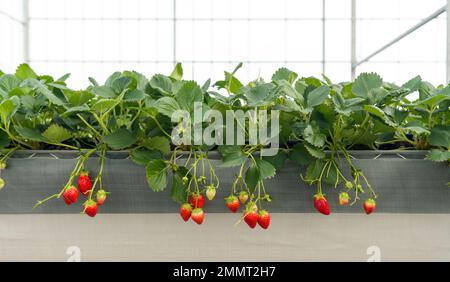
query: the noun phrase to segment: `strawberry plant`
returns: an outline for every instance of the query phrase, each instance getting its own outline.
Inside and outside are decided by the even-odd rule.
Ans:
[[[191,218],[198,224],[203,224],[209,201],[215,200],[218,189],[226,189],[227,197],[224,204],[233,213],[243,210],[238,222],[244,221],[253,229],[258,223],[264,230],[270,226],[269,208],[272,199],[265,180],[275,177],[288,160],[299,166],[299,179],[314,187],[311,204],[319,212],[326,215],[331,213],[329,201],[336,201],[342,206],[353,205],[363,197],[365,213],[370,214],[375,210],[376,191],[362,170],[355,165],[350,150],[428,150],[426,159],[436,162],[450,162],[450,85],[434,86],[417,76],[400,86],[383,81],[379,74],[362,72],[354,82],[332,83],[329,78],[302,77],[287,68],[279,68],[268,81],[260,77],[247,83],[241,82],[237,76],[241,63],[231,72],[225,71],[223,80],[213,83],[209,80],[203,83],[183,79],[183,68],[178,63],[170,75],[156,74],[149,78],[135,71],[114,72],[103,84],[89,77],[90,84],[86,89],[74,90],[67,85],[68,74],[56,79],[48,75],[38,75],[27,64],[21,64],[14,74],[0,74],[0,172],[8,168],[7,161],[18,150],[70,150],[78,152],[79,156],[65,184],[48,197],[37,201],[35,208],[50,200],[60,198],[68,205],[73,205],[82,198],[80,212],[94,217],[110,195],[107,187],[103,187],[102,176],[108,151],[127,150],[132,161],[145,167],[148,186],[155,192],[164,191],[171,182],[171,198],[180,205],[180,215],[185,222]],[[222,187],[209,154],[216,151],[220,153],[222,167],[236,170],[231,187]],[[93,156],[99,157],[98,168],[87,171],[86,162]],[[327,198],[327,191],[331,186],[340,191],[338,199]],[[233,127],[220,123],[225,117],[233,120]],[[255,134],[256,130],[268,131],[269,137]],[[8,184],[0,177],[0,189]],[[266,153],[276,146],[275,154]]]

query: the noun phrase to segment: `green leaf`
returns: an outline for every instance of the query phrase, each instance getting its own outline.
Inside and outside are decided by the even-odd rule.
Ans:
[[[263,160],[264,159],[255,158],[256,165],[258,169],[259,175],[259,180],[263,180],[265,179],[274,177],[276,173],[276,169],[275,168],[272,164],[267,161]]]
[[[110,134],[109,134],[103,138],[103,141],[111,147],[111,148],[116,149],[123,149],[128,147],[132,145],[137,141],[137,137],[132,133],[128,130],[124,128],[122,128]]]
[[[117,101],[113,99],[104,99],[97,101],[91,108],[91,110],[101,113],[102,113],[110,109],[116,105],[117,105]]]
[[[3,124],[6,124],[15,113],[18,109],[20,104],[20,99],[16,96],[14,96],[10,98],[2,101],[0,105],[0,114],[1,120]]]
[[[146,176],[148,184],[148,185],[153,191],[158,192],[162,191],[166,188],[167,184],[167,168],[169,167],[163,159],[156,159],[148,162],[146,169]]]
[[[253,107],[261,106],[267,104],[267,103],[275,98],[274,94],[272,90],[274,89],[274,85],[270,83],[264,83],[266,84],[261,84],[254,87],[249,90],[246,96],[248,101],[248,106]]]
[[[222,162],[221,166],[224,167],[232,167],[242,165],[248,159],[242,151],[240,146],[236,146],[226,145],[224,146],[219,146],[219,148],[218,149],[222,157]]]
[[[161,74],[156,74],[150,79],[149,83],[152,88],[155,89],[164,95],[171,95],[172,93],[172,89],[173,85],[171,80],[168,77]]]
[[[416,121],[412,121],[405,125],[404,128],[415,133],[420,134],[430,134],[430,131],[423,126],[420,122]]]
[[[180,110],[180,106],[176,100],[170,97],[163,97],[155,101],[154,106],[158,111],[158,112],[171,118],[173,113],[178,110]]]
[[[145,165],[150,161],[154,159],[162,159],[163,157],[162,153],[159,151],[155,150],[139,149],[135,149],[130,152],[130,156],[132,161],[139,165]]]
[[[434,127],[431,131],[430,135],[428,137],[428,141],[431,145],[436,146],[441,146],[446,148],[450,148],[450,125],[439,125]]]
[[[300,143],[297,143],[291,150],[289,154],[289,159],[298,165],[303,166],[309,165],[313,160],[314,162],[314,157],[308,152],[304,144]]]
[[[404,84],[403,83],[402,88],[405,88],[410,90],[411,92],[419,90],[422,84],[422,79],[420,76],[416,76]]]
[[[306,149],[310,155],[316,158],[321,159],[325,158],[326,154],[325,153],[322,149],[315,148],[306,144],[304,145]]]
[[[94,86],[91,91],[95,94],[103,98],[114,98],[117,96],[113,89],[107,86]]]
[[[37,75],[31,68],[28,64],[22,64],[17,67],[15,75],[16,77],[22,80],[24,80],[28,78],[35,78],[35,80],[38,76]]]
[[[1,130],[0,131],[0,148],[7,148],[10,144],[10,139],[7,133]]]
[[[289,69],[282,67],[284,68],[279,68],[272,76],[272,81],[285,80],[292,84],[298,76],[297,73],[294,72],[289,70]]]
[[[127,76],[123,76],[116,79],[112,82],[111,89],[118,95],[120,94],[128,88],[132,82],[132,78]]]
[[[450,95],[442,94],[437,94],[420,101],[418,104],[424,104],[429,106],[430,107],[434,107],[446,100],[450,100]]]
[[[32,78],[28,78],[22,82],[21,86],[28,87],[26,86],[30,87],[46,97],[49,101],[56,105],[62,106],[66,103],[58,97],[51,91],[50,91],[45,83],[36,79]]]
[[[328,96],[330,91],[329,87],[327,85],[323,85],[315,89],[307,94],[307,107],[311,108],[318,105],[322,104]]]
[[[429,160],[437,162],[441,162],[450,161],[450,151],[446,151],[434,149],[430,151],[429,152],[426,157],[427,160]]]
[[[185,175],[189,175],[186,177],[190,178],[190,175],[185,167],[178,167],[177,171],[173,173],[172,178],[171,199],[176,202],[180,204],[186,202],[187,190],[186,185],[184,185],[183,180],[182,180]]]
[[[9,96],[9,92],[14,89],[18,88],[20,86],[21,82],[18,78],[13,75],[2,75],[4,76],[0,77],[0,95],[6,98],[7,97]]]
[[[258,183],[260,179],[259,172],[257,166],[252,162],[250,166],[247,169],[245,175],[245,182],[250,191],[250,193],[253,193],[255,190]]]
[[[156,136],[149,139],[145,140],[143,145],[147,148],[151,150],[157,150],[161,152],[165,155],[169,154],[170,150],[170,141],[168,138],[160,136]]]
[[[361,73],[357,78],[354,83],[352,87],[352,92],[354,93],[359,97],[366,98],[370,98],[370,92],[376,89],[381,87],[383,82],[381,78],[378,74],[374,73]]]
[[[33,128],[33,129],[25,127],[15,126],[14,128],[21,137],[28,140],[42,142],[47,142],[46,138],[42,136],[41,132],[36,129]]]
[[[64,93],[69,103],[73,106],[80,106],[86,103],[95,96],[95,95],[87,91],[75,91],[67,90],[69,91],[64,91]]]
[[[181,63],[177,63],[175,67],[170,76],[172,79],[177,80],[181,80],[183,75],[183,70],[182,65]]]
[[[181,108],[182,109],[192,111],[194,108],[194,103],[197,102],[202,102],[203,100],[203,93],[200,87],[196,82],[192,81],[187,81],[183,83],[181,87],[176,94],[175,98]]]
[[[304,179],[307,183],[312,184],[312,182],[317,180],[319,178],[325,164],[326,163],[319,159],[317,159],[308,165],[306,172],[305,179]]]
[[[277,154],[274,156],[263,157],[263,159],[267,161],[272,164],[275,168],[277,170],[281,169],[284,165],[286,160],[287,160],[288,156],[284,151],[279,150]]]
[[[42,137],[43,136],[52,143],[60,143],[71,138],[73,136],[72,135],[69,130],[63,127],[56,124],[52,124],[42,133]]]
[[[133,102],[140,101],[146,98],[147,94],[146,94],[141,90],[136,89],[126,93],[124,96],[123,100],[129,102]]]
[[[324,134],[320,133],[320,131],[317,127],[310,125],[308,125],[305,129],[303,133],[305,140],[312,145],[316,147],[320,147],[324,146],[326,140],[326,136]]]

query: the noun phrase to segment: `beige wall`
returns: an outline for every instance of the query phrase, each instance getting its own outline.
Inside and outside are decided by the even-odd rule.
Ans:
[[[306,260],[357,261],[365,261],[372,256],[366,253],[370,245],[380,249],[381,261],[409,260],[450,261],[450,215],[396,214],[375,214],[368,216],[361,214],[336,214],[326,217],[319,214],[272,214],[272,227],[265,231],[259,228],[251,230],[244,224],[233,227],[239,216],[231,214],[208,214],[203,226],[197,226],[191,221],[185,224],[177,214],[99,214],[94,220],[82,215],[0,215],[0,261],[66,261],[70,256],[65,253],[71,245],[79,248],[81,261],[254,261],[302,261]]]

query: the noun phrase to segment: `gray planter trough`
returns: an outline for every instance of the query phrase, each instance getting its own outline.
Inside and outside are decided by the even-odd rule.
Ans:
[[[354,151],[350,154],[355,158],[354,162],[356,166],[362,169],[378,195],[377,206],[377,213],[450,213],[450,189],[446,186],[450,179],[450,171],[447,163],[435,163],[423,159],[426,152],[418,151]],[[8,168],[1,173],[7,184],[0,192],[0,214],[69,213],[80,213],[81,205],[66,206],[61,199],[54,199],[32,210],[36,201],[58,192],[66,182],[68,177],[76,162],[76,153],[65,151],[22,151],[16,153],[8,162]],[[100,213],[178,213],[179,205],[170,199],[170,176],[168,188],[162,192],[153,192],[146,186],[145,167],[134,164],[128,157],[128,152],[110,152],[107,156],[103,178],[104,188],[111,193],[104,205],[100,209]],[[275,178],[266,181],[266,189],[273,199],[272,203],[268,204],[267,209],[274,213],[315,213],[312,202],[312,196],[315,192],[315,186],[308,186],[300,179],[300,175],[305,169],[288,162],[277,174]],[[211,153],[212,164],[217,167],[216,171],[221,181],[221,186],[214,201],[205,203],[206,212],[227,212],[224,202],[236,174],[236,169],[221,168],[217,153]],[[350,207],[341,207],[337,205],[337,196],[340,190],[325,186],[324,192],[329,200],[332,212],[345,213],[362,213],[362,201]],[[87,163],[87,167],[94,176],[98,168],[98,157],[93,156]],[[79,200],[83,201],[81,194]]]

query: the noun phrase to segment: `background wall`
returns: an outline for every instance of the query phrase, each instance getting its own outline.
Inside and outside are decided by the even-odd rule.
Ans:
[[[284,65],[306,76],[325,73],[334,81],[350,80],[351,76],[351,0],[0,0],[0,29],[1,33],[0,56],[0,69],[11,73],[23,59],[22,20],[29,20],[29,61],[37,71],[60,75],[71,71],[70,84],[80,87],[88,85],[87,76],[97,77],[101,80],[114,71],[121,69],[134,69],[148,75],[157,72],[169,73],[175,61],[184,62],[187,78],[205,80],[210,77],[214,80],[222,79],[223,69],[231,69],[240,61],[245,62],[245,68],[239,72],[243,80],[252,79],[260,75],[268,78],[280,66]],[[369,71],[379,71],[386,80],[401,83],[418,74],[433,83],[445,83],[446,25],[446,12],[438,18],[358,68],[356,72]],[[365,57],[419,21],[446,4],[446,0],[356,0],[356,53],[358,59]],[[27,2],[30,8],[23,9],[22,4]]]

